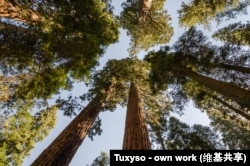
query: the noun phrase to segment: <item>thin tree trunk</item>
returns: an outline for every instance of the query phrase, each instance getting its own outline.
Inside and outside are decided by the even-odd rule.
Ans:
[[[214,67],[217,67],[225,69],[230,70],[238,71],[244,73],[249,73],[250,75],[250,68],[238,66],[226,64],[220,63],[218,64],[213,64]]]
[[[192,71],[187,69],[188,70],[183,70],[182,74],[183,74],[194,80],[211,89],[225,96],[226,97],[231,99],[245,106],[250,108],[250,91],[237,87],[229,83],[227,83],[210,78],[196,73]]]
[[[197,65],[201,65],[201,64],[205,66],[209,66],[214,67],[223,68],[223,69],[236,71],[244,73],[250,73],[250,68],[246,67],[239,66],[233,65],[222,63],[210,63],[205,61],[201,62],[197,60],[197,58],[192,56],[188,56],[189,61],[190,61]]]
[[[5,30],[9,32],[16,32],[23,33],[27,33],[29,30],[20,26],[13,25],[5,23],[0,22],[0,31]]]
[[[148,131],[146,125],[141,98],[141,96],[139,88],[134,82],[131,82],[129,96],[127,110],[126,120],[124,137],[123,142],[123,149],[126,150],[150,150],[151,148]]]
[[[93,99],[80,113],[60,134],[38,157],[32,164],[31,166],[68,166],[73,157],[85,138],[87,134],[101,110],[103,106],[105,101],[107,101],[112,91],[112,86],[108,87],[110,88],[107,92],[107,96],[105,100],[98,96]]]
[[[139,0],[138,4],[139,8],[138,15],[138,22],[139,24],[143,24],[145,22],[150,10],[150,9],[152,5],[152,1],[154,0]]]
[[[237,114],[241,115],[243,117],[248,120],[250,120],[250,115],[249,115],[243,111],[240,110],[234,107],[221,99],[213,95],[207,93],[207,95],[211,97],[215,100],[227,107]]]
[[[18,21],[26,23],[32,23],[39,21],[40,17],[38,13],[35,11],[31,9],[27,9],[23,8],[20,4],[16,2],[12,3],[11,1],[7,0],[0,0],[0,17],[2,17],[15,20]]]

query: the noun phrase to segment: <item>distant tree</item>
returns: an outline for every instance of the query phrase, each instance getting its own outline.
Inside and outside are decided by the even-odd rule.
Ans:
[[[249,121],[250,117],[249,113],[249,108],[243,107],[238,104],[235,102],[225,97],[224,96],[212,91],[209,89],[192,80],[188,80],[183,86],[183,89],[189,98],[193,100],[195,106],[208,114],[209,117],[213,117],[216,116],[217,118],[226,119],[230,119],[231,122],[238,125],[240,127],[244,128],[248,130],[250,129],[250,125]]]
[[[123,10],[120,15],[120,20],[122,27],[126,29],[131,37],[130,47],[129,51],[131,55],[135,55],[143,50],[145,51],[154,46],[161,44],[167,43],[170,39],[173,34],[173,28],[169,24],[170,18],[166,10],[163,9],[165,1],[163,0],[159,1],[155,1],[149,0],[150,1],[142,0],[135,0],[131,1],[127,1],[122,4]]]
[[[164,117],[168,119],[166,119],[164,123],[160,123],[160,125],[154,124],[155,123],[150,123],[150,128],[151,138],[154,144],[156,149],[173,150],[193,150],[218,149],[222,149],[224,148],[218,134],[213,131],[210,127],[199,125],[194,125],[190,127],[190,126],[185,123],[179,121],[177,118],[173,117],[168,118],[169,117]]]
[[[229,119],[223,119],[216,116],[211,116],[212,112],[211,112],[210,116],[211,122],[211,126],[217,131],[221,133],[223,143],[228,149],[232,149],[237,150],[235,149],[248,150],[250,147],[250,126],[247,130],[245,127],[237,125],[238,124],[234,122],[233,123],[231,118]]]

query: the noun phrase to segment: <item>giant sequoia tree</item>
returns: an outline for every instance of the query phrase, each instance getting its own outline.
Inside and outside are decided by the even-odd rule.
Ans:
[[[152,63],[152,72],[151,76],[152,80],[152,86],[161,89],[167,88],[167,84],[179,84],[182,86],[190,79],[210,90],[210,94],[216,92],[222,96],[217,98],[213,95],[210,95],[210,97],[219,101],[234,112],[248,119],[249,119],[248,111],[238,111],[231,105],[227,101],[227,99],[231,99],[244,107],[249,107],[249,96],[250,94],[248,89],[249,85],[248,79],[249,77],[249,68],[242,66],[247,66],[248,58],[249,57],[242,49],[231,47],[216,47],[207,42],[202,33],[192,28],[182,36],[179,40],[173,47],[171,51],[162,49],[160,51],[149,53],[145,59]],[[229,71],[233,71],[233,74],[231,73],[225,77],[223,75]],[[235,60],[233,63],[229,59],[235,56]],[[242,79],[238,79],[239,73],[241,78]],[[186,87],[186,89],[193,88],[191,87]],[[235,63],[239,63],[239,65],[235,65]]]
[[[161,95],[151,97],[152,94],[149,88],[148,80],[149,64],[135,58],[128,58],[126,59],[109,61],[102,71],[97,72],[94,76],[92,82],[93,89],[90,90],[89,95],[91,95],[92,100],[81,112],[42,153],[33,163],[32,165],[51,165],[60,163],[60,165],[68,165],[77,150],[83,141],[95,120],[101,110],[113,110],[117,104],[125,105],[128,101],[127,114],[124,138],[123,149],[150,149],[150,145],[143,107],[147,111],[150,106],[155,108],[164,110],[164,105]],[[128,92],[128,83],[131,82],[129,93]]]

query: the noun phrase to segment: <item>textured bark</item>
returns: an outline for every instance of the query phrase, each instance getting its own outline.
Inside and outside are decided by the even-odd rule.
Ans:
[[[40,17],[38,13],[35,11],[30,9],[26,9],[24,8],[18,3],[14,1],[13,2],[6,0],[0,0],[0,17],[2,17],[15,20],[16,21],[24,22],[25,23],[33,23],[38,21]]]
[[[68,166],[71,160],[79,147],[82,143],[87,134],[98,115],[101,110],[102,104],[100,100],[100,98],[96,97],[88,104],[86,108],[85,107],[78,116],[63,130],[60,134],[38,157],[32,164],[32,166]]]
[[[133,82],[131,82],[129,96],[127,110],[126,120],[124,137],[123,144],[123,150],[150,150],[151,148],[148,132],[146,125],[143,109],[139,87]]]
[[[38,157],[32,164],[31,166],[68,166],[73,157],[85,138],[87,134],[101,110],[105,103],[109,98],[109,97],[114,89],[113,88],[114,83],[108,87],[108,88],[105,94],[99,96],[98,94],[80,113],[60,134]]]
[[[150,9],[152,5],[152,1],[154,0],[139,0],[138,4],[139,8],[138,15],[138,22],[139,24],[143,24],[145,22],[150,10]]]
[[[183,74],[194,80],[211,89],[225,96],[226,97],[231,99],[245,106],[250,108],[250,91],[240,88],[231,84],[216,80],[202,75],[196,73],[192,71],[187,69],[188,70],[183,70],[182,73]]]

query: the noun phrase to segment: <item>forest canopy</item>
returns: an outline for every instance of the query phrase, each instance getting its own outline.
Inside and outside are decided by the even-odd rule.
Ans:
[[[250,30],[248,14],[250,4],[248,0],[227,0],[223,1],[201,0],[196,0],[173,2],[162,0],[125,0],[120,2],[109,0],[90,0],[86,1],[66,0],[45,0],[41,1],[29,0],[0,0],[0,165],[20,165],[27,164],[26,157],[30,155],[32,159],[28,165],[68,165],[76,160],[75,156],[79,154],[82,145],[87,135],[95,144],[96,136],[108,132],[116,132],[109,128],[105,128],[104,122],[112,122],[113,119],[105,119],[105,115],[111,114],[116,116],[113,127],[117,126],[124,136],[120,146],[123,150],[154,149],[174,150],[227,149],[249,149],[250,141]],[[109,165],[106,149],[98,149],[98,153],[94,156],[92,165]],[[205,114],[210,124],[197,124],[196,120],[191,118]],[[35,145],[47,138],[55,139],[49,144],[43,144],[42,150],[36,150]],[[50,134],[57,126],[62,130],[57,137]],[[114,141],[110,138],[101,142],[110,147]],[[65,122],[63,127],[58,125],[66,116],[71,123]],[[181,121],[180,115],[192,117],[187,121]],[[86,164],[87,158],[83,154],[83,159]],[[187,115],[191,109],[193,115]]]

